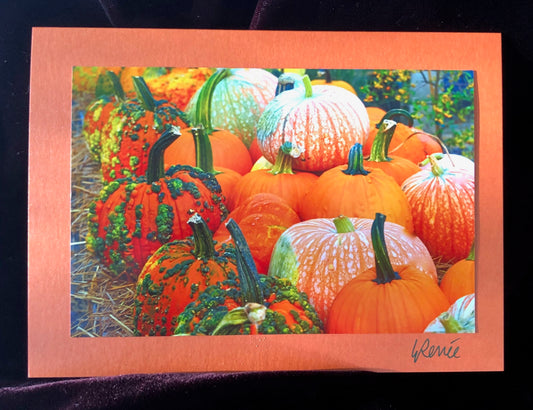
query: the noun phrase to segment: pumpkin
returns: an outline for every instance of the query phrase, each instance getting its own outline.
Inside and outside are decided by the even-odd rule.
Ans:
[[[266,193],[259,193],[250,197],[233,210],[228,214],[228,219],[233,219],[239,226],[248,244],[257,269],[260,274],[266,274],[268,269],[273,248],[282,232],[296,223],[301,222],[297,214],[284,199],[274,194]],[[231,243],[231,236],[225,225],[222,223],[214,234],[214,239],[222,243]]]
[[[235,244],[237,264],[237,276],[208,287],[201,293],[195,301],[190,303],[178,317],[175,335],[217,335],[240,334],[283,334],[322,333],[322,324],[304,292],[299,292],[289,281],[258,274],[251,254],[241,230],[236,222],[231,219],[226,223]]]
[[[150,149],[164,131],[174,125],[181,127],[187,126],[183,117],[183,113],[173,105],[162,100],[156,102],[142,77],[134,77],[133,81],[137,91],[137,100],[118,105],[114,110],[109,113],[109,118],[102,131],[101,142],[101,166],[103,182],[107,183],[115,179],[145,174],[147,168]]]
[[[377,168],[370,168],[366,169],[363,165],[362,148],[361,144],[357,143],[351,149],[347,165],[336,167],[326,171],[317,178],[303,199],[299,214],[302,219],[325,218],[331,218],[341,215],[352,217],[372,218],[376,212],[385,213],[390,221],[402,225],[409,231],[413,232],[413,227],[410,206],[404,193],[394,178]]]
[[[475,173],[475,162],[465,156],[457,154],[452,154],[445,152],[447,153],[438,153],[430,154],[437,162],[441,167],[448,168],[456,168],[471,173],[473,176]],[[418,164],[421,169],[431,169],[431,164],[428,157]]]
[[[239,137],[248,149],[255,134],[255,128],[258,120],[266,106],[274,97],[277,84],[277,77],[265,70],[253,68],[240,68],[238,69],[221,69],[226,74],[215,89],[210,103],[211,121],[213,127],[226,130]],[[194,117],[201,87],[192,98],[186,111],[192,118],[193,125],[198,124]]]
[[[336,295],[347,282],[361,273],[374,266],[375,261],[372,249],[369,245],[371,238],[371,227],[373,220],[368,218],[350,218],[341,216],[334,218],[321,218],[303,221],[291,226],[282,233],[272,252],[268,275],[288,279],[300,290],[306,293],[322,319],[326,323],[329,309]],[[437,272],[434,262],[422,241],[399,225],[391,222],[386,222],[385,240],[390,251],[391,262],[396,269],[408,264],[416,267],[427,275],[433,282],[437,283]]]
[[[293,160],[293,169],[316,172],[321,172],[330,168],[346,163],[350,147],[357,142],[364,143],[368,137],[369,127],[369,121],[367,112],[361,100],[354,94],[342,88],[328,85],[320,85],[312,86],[309,78],[306,74],[302,79],[303,87],[298,87],[278,94],[266,107],[257,124],[257,139],[261,151],[268,161],[274,162],[280,147],[286,142],[290,142],[294,145],[302,148],[302,154]]]
[[[407,264],[397,269],[392,266],[385,241],[385,215],[377,213],[371,228],[371,238],[375,261],[374,267],[362,272],[342,287],[332,304],[328,315],[327,328],[327,333],[417,333],[422,332],[435,316],[449,307],[448,299],[441,290],[436,282],[417,266]]]
[[[229,205],[232,210],[241,204],[244,200],[257,193],[264,192],[276,194],[286,200],[292,208],[299,214],[301,207],[301,201],[303,197],[308,191],[318,176],[310,172],[298,171],[292,171],[292,162],[295,156],[299,156],[300,151],[289,142],[287,142],[281,146],[273,167],[270,169],[259,169],[245,174],[238,182],[235,186],[232,197],[229,200]]]
[[[387,112],[383,109],[379,107],[373,106],[367,106],[366,109],[369,117],[370,125],[370,130],[377,129],[376,125],[381,122],[382,118],[384,117]],[[371,147],[371,142],[370,145]]]
[[[84,117],[82,128],[82,136],[86,143],[91,156],[95,161],[100,162],[101,148],[102,131],[105,125],[108,121],[111,113],[119,104],[124,102],[125,96],[119,81],[115,73],[110,71],[105,75],[113,84],[114,95],[104,95],[93,101],[87,108]]]
[[[432,164],[431,169],[422,170],[408,178],[404,181],[402,188],[410,205],[413,218],[414,233],[421,238],[434,258],[438,258],[444,263],[452,263],[467,257],[474,240],[475,232],[475,180],[473,175],[458,169],[441,167],[432,156],[428,156]]]
[[[146,80],[149,87],[153,94],[159,98],[168,100],[177,106],[180,110],[185,111],[191,99],[196,92],[213,73],[214,69],[202,67],[196,67],[192,68],[172,68],[165,74]]]
[[[175,166],[164,173],[163,160],[163,152],[180,134],[178,127],[169,127],[161,136],[151,149],[146,175],[115,180],[104,186],[99,196],[90,206],[88,220],[87,248],[99,259],[113,276],[125,276],[127,280],[135,281],[146,261],[160,246],[173,240],[182,239],[192,234],[191,228],[186,222],[192,214],[197,213],[205,220],[213,233],[228,214],[220,192],[220,186],[214,177],[210,174],[189,166]]]
[[[396,128],[397,123],[391,120],[384,120],[381,125],[372,146],[370,155],[363,163],[365,167],[377,168],[381,169],[387,174],[393,177],[400,186],[406,178],[420,171],[420,167],[408,159],[398,156],[389,156],[388,149],[392,137]]]
[[[193,232],[193,236],[167,243],[161,246],[148,260],[144,266],[138,278],[135,291],[134,326],[137,335],[150,336],[159,336],[172,335],[176,325],[177,317],[189,303],[195,300],[199,293],[209,286],[226,279],[231,275],[235,275],[237,269],[234,251],[230,247],[217,244],[213,241],[212,234],[207,224],[197,213],[187,221]]]
[[[328,69],[324,69],[317,72],[318,78],[313,79],[311,82],[312,85],[331,85],[343,88],[355,94],[356,92],[352,85],[346,81],[342,80],[333,80],[331,75],[331,71]]]
[[[195,128],[202,128],[209,138],[214,166],[233,170],[242,175],[248,172],[253,164],[248,149],[238,136],[225,129],[215,128],[212,121],[213,106],[211,102],[217,89],[230,73],[229,70],[222,69],[216,72],[204,83],[196,97],[195,111],[191,117],[191,125]],[[166,167],[178,164],[195,166],[197,162],[196,155],[195,141],[190,128],[182,131],[182,136],[165,152],[165,159]]]
[[[439,316],[429,323],[424,332],[429,333],[475,333],[476,330],[475,325],[476,308],[475,307],[475,293],[474,293],[463,296],[458,299],[449,307],[447,311],[443,312]]]
[[[458,261],[448,268],[444,274],[440,282],[440,287],[447,296],[450,302],[453,303],[461,297],[475,292],[475,246],[473,243],[469,255],[465,258]]]
[[[370,155],[372,145],[382,121],[386,119],[392,119],[397,117],[401,117],[407,120],[407,125],[398,121],[396,129],[388,147],[390,154],[408,159],[417,164],[425,159],[427,155],[438,152],[442,154],[443,150],[440,141],[435,137],[418,129],[413,127],[413,119],[407,111],[400,109],[394,109],[387,112],[383,117],[381,121],[377,123],[375,127],[370,129],[369,135],[363,147],[363,154],[366,156]]]

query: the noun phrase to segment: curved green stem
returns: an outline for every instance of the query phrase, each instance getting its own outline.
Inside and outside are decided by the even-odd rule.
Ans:
[[[133,76],[132,78],[133,84],[137,97],[141,103],[142,106],[148,111],[154,112],[156,107],[156,102],[145,81],[143,77],[139,76]]]
[[[207,134],[211,134],[213,131],[211,120],[211,106],[214,93],[216,88],[220,82],[231,74],[231,69],[219,69],[207,79],[200,89],[197,100],[196,101],[195,108],[192,113],[191,124],[194,126],[203,126]]]
[[[438,319],[443,326],[445,330],[446,333],[460,333],[464,331],[464,329],[458,321],[448,312],[445,312],[438,316]]]
[[[428,158],[431,165],[431,172],[432,172],[434,176],[440,176],[444,174],[444,169],[439,165],[437,160],[431,155],[429,155]]]
[[[386,246],[385,239],[384,228],[386,216],[380,213],[376,213],[374,221],[371,228],[371,235],[372,243],[375,255],[376,275],[376,279],[373,280],[379,284],[385,284],[397,279],[401,279],[397,272],[395,272],[390,261],[390,260]]]
[[[305,98],[309,98],[313,96],[312,86],[311,81],[308,75],[306,74],[302,77],[302,81],[305,89]]]
[[[196,167],[201,169],[205,172],[215,175],[221,173],[215,170],[213,162],[213,157],[212,148],[208,133],[206,131],[202,126],[191,128],[191,131],[195,146],[196,163]]]
[[[371,148],[371,152],[368,160],[374,162],[386,162],[392,160],[388,155],[389,146],[397,125],[396,121],[385,119],[380,126],[377,133]]]
[[[242,299],[243,303],[253,303],[262,304],[264,301],[263,291],[255,263],[248,245],[240,228],[234,220],[230,218],[226,225],[235,245],[237,264],[237,271],[239,279]]]
[[[287,141],[288,142],[283,143],[279,149],[275,162],[272,168],[267,172],[269,172],[275,175],[280,174],[294,174],[292,166],[293,155],[292,154],[295,149],[298,149],[291,142]]]
[[[177,138],[181,136],[181,132],[179,126],[171,126],[166,130],[165,130],[156,142],[152,146],[149,152],[147,169],[146,172],[146,179],[149,184],[155,182],[164,177],[165,173],[164,160],[164,152]]]
[[[359,143],[355,143],[352,147],[349,152],[347,169],[342,171],[344,173],[347,175],[365,175],[369,174],[369,171],[365,170],[363,166],[363,162],[362,145]]]
[[[336,228],[337,233],[343,233],[354,232],[355,228],[353,224],[349,218],[345,216],[342,215],[333,219],[333,222]]]
[[[125,94],[123,88],[117,75],[112,71],[107,71],[107,73],[106,74],[111,81],[113,86],[113,92],[118,101],[124,101],[125,99]]]
[[[471,261],[475,261],[475,240],[471,247],[470,251],[466,259],[466,260]]]
[[[388,111],[376,125],[376,129],[380,127],[384,120],[389,120],[398,117],[405,118],[403,119],[407,120],[407,126],[412,127],[414,123],[414,119],[413,118],[408,111],[401,109],[393,109]]]
[[[218,324],[211,335],[224,335],[239,334],[240,326],[246,323],[250,323],[255,326],[258,326],[265,318],[267,308],[263,305],[256,303],[248,303],[243,307],[235,308],[227,313]]]
[[[193,253],[197,259],[212,259],[215,255],[214,241],[213,240],[212,234],[205,220],[196,212],[187,222],[191,228],[193,233],[194,248]]]

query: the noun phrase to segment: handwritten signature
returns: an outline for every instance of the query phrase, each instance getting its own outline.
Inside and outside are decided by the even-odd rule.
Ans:
[[[419,339],[416,339],[412,349],[411,356],[414,362],[416,363],[420,357],[427,358],[431,358],[435,356],[439,357],[442,356],[446,357],[450,359],[456,359],[460,358],[459,351],[460,347],[457,343],[461,338],[457,338],[453,340],[447,345],[442,346],[435,344],[431,344],[429,338],[426,338],[418,348]]]

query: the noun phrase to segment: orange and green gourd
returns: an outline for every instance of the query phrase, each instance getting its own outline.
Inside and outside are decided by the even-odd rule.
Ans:
[[[228,213],[223,201],[220,186],[212,175],[190,166],[176,166],[165,172],[163,164],[163,152],[180,134],[178,127],[169,127],[161,136],[150,151],[149,165],[144,176],[125,178],[113,181],[104,186],[98,198],[90,206],[88,220],[87,248],[94,254],[113,276],[125,276],[128,281],[135,281],[149,257],[165,243],[190,236],[193,232],[187,222],[191,215],[198,213],[206,222],[212,232],[217,229]]]
[[[434,153],[442,153],[443,151],[441,142],[437,138],[414,127],[413,128],[414,121],[411,115],[406,110],[400,109],[394,109],[387,112],[376,126],[370,129],[368,138],[363,146],[363,155],[369,156],[372,149],[372,145],[381,125],[384,120],[399,118],[406,120],[407,124],[397,121],[396,129],[390,142],[388,148],[390,154],[408,159],[417,164],[425,159],[427,155]]]
[[[301,219],[326,218],[333,218],[339,215],[350,217],[372,218],[376,212],[386,214],[389,221],[403,225],[409,232],[413,232],[413,225],[410,207],[404,192],[394,178],[378,168],[365,168],[363,164],[362,145],[357,142],[350,151],[347,165],[338,166],[322,173],[314,183],[307,194],[302,200],[302,207],[300,213]]]
[[[303,221],[288,228],[281,234],[272,252],[268,275],[288,279],[300,290],[307,294],[310,301],[315,307],[322,321],[326,323],[329,310],[337,294],[347,282],[374,266],[375,260],[371,242],[371,227],[374,219],[364,218],[350,218],[341,216],[334,218],[320,218]],[[400,225],[390,222],[386,222],[385,240],[390,251],[391,264],[397,269],[408,264],[416,267],[437,285],[438,279],[435,264],[427,249],[420,239],[409,233]]]
[[[187,127],[183,112],[164,100],[155,101],[143,78],[134,76],[133,80],[137,93],[137,98],[117,105],[115,109],[109,113],[109,118],[102,131],[100,160],[103,180],[105,184],[120,178],[143,175],[147,170],[149,152],[152,146],[158,139],[163,132],[173,126]]]
[[[432,168],[422,170],[406,179],[402,186],[410,206],[413,219],[414,233],[421,238],[434,258],[438,258],[443,263],[453,263],[468,256],[475,236],[475,177],[469,172],[454,168],[446,168],[439,165],[433,156],[429,156]]]
[[[382,170],[387,174],[393,177],[400,186],[406,178],[420,171],[420,167],[410,160],[399,156],[389,155],[389,146],[397,125],[395,121],[385,119],[382,122],[372,145],[372,148],[369,157],[365,159],[363,163],[365,167],[378,168]]]
[[[137,335],[148,336],[165,336],[172,335],[176,327],[178,315],[182,312],[189,303],[193,302],[206,287],[227,279],[237,272],[235,253],[231,245],[222,245],[213,241],[212,234],[204,220],[198,214],[194,214],[188,221],[193,233],[193,236],[164,244],[149,258],[140,274],[135,288],[134,327]]]
[[[87,93],[92,94],[97,98],[107,93],[112,94],[112,85],[108,80],[106,74],[109,70],[119,76],[122,70],[122,67],[111,67],[89,66],[74,66],[72,74],[72,91],[78,93]]]
[[[235,186],[232,196],[229,200],[229,208],[234,209],[251,196],[263,192],[275,194],[286,200],[291,207],[299,214],[301,206],[302,199],[314,183],[318,176],[310,172],[300,171],[293,171],[292,165],[295,157],[299,156],[300,150],[291,143],[286,141],[280,148],[272,168],[268,169],[258,169],[245,174]]]
[[[444,274],[440,282],[440,287],[447,296],[450,302],[453,303],[459,298],[469,294],[475,293],[475,244],[472,245],[469,255],[465,258],[458,261],[448,268]]]
[[[266,70],[254,68],[236,68],[234,69],[219,69],[225,73],[224,78],[218,83],[213,93],[210,106],[212,127],[228,131],[240,138],[248,149],[255,135],[256,124],[265,107],[274,97],[277,84],[277,77]],[[192,98],[186,111],[191,118],[191,125],[199,124],[194,117],[201,87]]]
[[[235,247],[237,266],[237,275],[219,283],[206,288],[195,301],[190,303],[178,317],[175,335],[232,335],[255,334],[315,334],[322,333],[323,326],[315,310],[304,293],[299,291],[286,280],[258,274],[246,241],[237,223],[231,219],[227,223],[227,227],[231,234]]]
[[[438,315],[450,306],[448,300],[435,281],[430,278],[425,272],[409,263],[397,269],[393,267],[390,261],[384,234],[385,226],[385,215],[377,213],[375,217],[371,230],[372,247],[374,251],[375,263],[373,267],[361,273],[344,285],[333,302],[328,316],[327,327],[327,333],[422,333],[428,324]]]
[[[214,126],[212,121],[213,105],[212,101],[217,89],[232,72],[227,69],[221,69],[214,73],[202,86],[197,96],[194,113],[190,113],[190,120],[191,128],[182,130],[182,137],[168,149],[164,156],[167,167],[177,164],[196,166],[197,162],[197,154],[192,128],[202,128],[204,133],[208,137],[211,146],[213,166],[233,170],[242,175],[248,172],[253,164],[247,147],[240,138],[231,131]]]
[[[354,94],[342,88],[328,85],[318,85],[312,86],[308,75],[303,75],[302,80],[303,86],[279,93],[266,107],[257,124],[257,139],[260,150],[268,161],[274,163],[279,150],[284,143],[289,142],[301,148],[301,155],[293,160],[293,169],[314,172],[321,172],[336,166],[346,163],[350,148],[357,142],[363,144],[367,139],[370,127],[368,115],[365,107],[361,100]]]

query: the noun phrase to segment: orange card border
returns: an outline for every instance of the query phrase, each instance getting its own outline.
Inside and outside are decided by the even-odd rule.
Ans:
[[[497,33],[332,32],[151,29],[49,28],[33,28],[30,89],[28,235],[28,376],[33,377],[74,377],[167,372],[316,370],[348,369],[386,372],[502,371],[503,365],[503,194],[501,36]],[[325,68],[474,70],[477,90],[476,111],[476,208],[477,330],[476,334],[316,335],[178,337],[70,338],[70,165],[71,143],[71,67],[76,66],[194,66],[275,68],[286,67]],[[437,356],[413,360],[413,346],[419,347],[426,339],[432,347],[453,348],[456,357]]]

